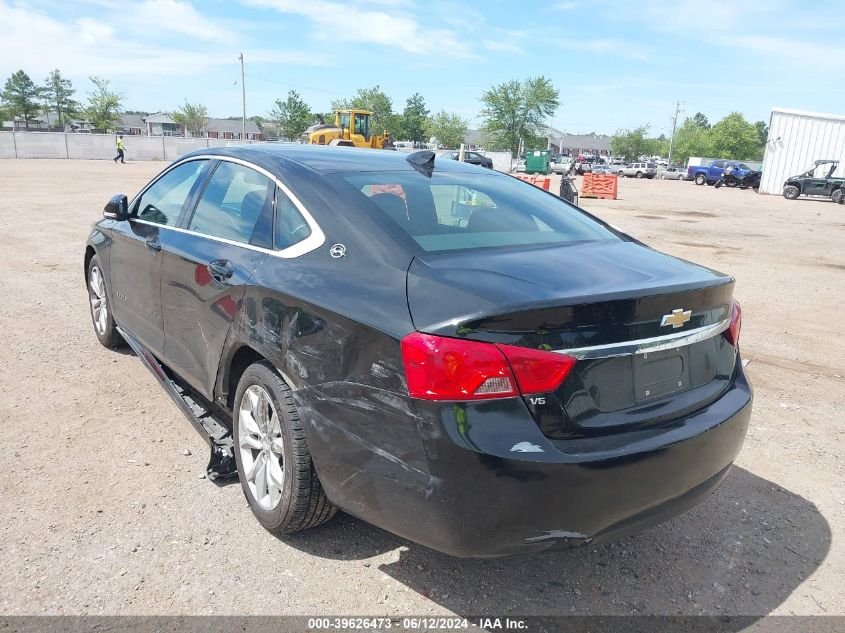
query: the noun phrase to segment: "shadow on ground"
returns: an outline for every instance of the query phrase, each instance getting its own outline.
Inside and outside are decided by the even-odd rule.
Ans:
[[[521,558],[487,560],[454,558],[406,541],[342,513],[324,528],[284,538],[286,544],[316,556],[338,559],[365,559],[400,547],[399,561],[379,566],[383,572],[456,614],[469,615],[487,613],[525,615],[725,614],[759,616],[773,611],[822,563],[831,545],[831,533],[828,523],[812,502],[735,466],[720,489],[698,507],[664,524],[614,543]]]

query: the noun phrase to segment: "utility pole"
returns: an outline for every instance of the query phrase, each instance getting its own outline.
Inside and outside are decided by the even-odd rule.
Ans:
[[[242,103],[242,140],[246,140],[245,126],[246,116],[246,103],[245,94],[244,71],[244,59],[242,51],[239,55],[241,69]]]
[[[671,166],[672,158],[672,154],[674,138],[676,130],[677,125],[677,121],[680,113],[680,102],[676,100],[676,108],[675,113],[673,119],[673,125],[670,140],[668,161]]]

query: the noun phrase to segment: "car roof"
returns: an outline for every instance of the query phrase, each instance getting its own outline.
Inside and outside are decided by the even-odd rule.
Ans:
[[[411,171],[416,168],[406,160],[410,153],[404,152],[336,146],[327,146],[303,144],[277,144],[264,143],[249,145],[214,147],[198,150],[183,157],[198,156],[216,156],[238,158],[255,164],[271,171],[275,168],[283,168],[294,163],[304,166],[315,172],[323,174],[343,172],[392,171]],[[446,172],[477,172],[478,167],[450,160],[440,162],[435,160],[435,170]]]

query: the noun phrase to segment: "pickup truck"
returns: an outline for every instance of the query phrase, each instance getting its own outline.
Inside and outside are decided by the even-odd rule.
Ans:
[[[743,163],[735,161],[725,160],[717,160],[708,166],[690,166],[687,170],[687,180],[693,180],[698,185],[712,185],[721,179],[725,169],[729,166],[734,166],[736,176],[742,177],[752,169]]]

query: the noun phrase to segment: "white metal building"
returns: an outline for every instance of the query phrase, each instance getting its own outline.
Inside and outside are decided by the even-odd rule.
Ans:
[[[783,183],[788,177],[800,174],[811,168],[814,160],[829,159],[842,161],[834,175],[838,177],[845,177],[845,115],[822,114],[778,108],[774,108],[771,114],[768,138],[765,151],[760,189],[761,193],[780,195],[783,189]]]

